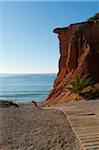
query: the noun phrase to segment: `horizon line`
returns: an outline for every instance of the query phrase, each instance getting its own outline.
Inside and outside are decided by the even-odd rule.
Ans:
[[[33,73],[0,73],[0,75],[13,74],[13,75],[16,74],[57,74],[57,72],[45,72],[43,73],[37,72]]]

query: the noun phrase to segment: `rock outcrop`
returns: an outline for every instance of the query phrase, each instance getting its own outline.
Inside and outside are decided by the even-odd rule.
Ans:
[[[59,28],[54,29],[54,34],[55,32],[58,36],[60,48],[59,70],[59,71],[54,83],[53,88],[50,93],[47,99],[47,100],[44,101],[44,105],[48,105],[53,104],[66,102],[72,100],[83,99],[83,97],[77,94],[73,93],[70,92],[72,91],[66,91],[66,87],[69,85],[70,81],[70,80],[74,79],[77,75],[80,75],[82,77],[87,74],[91,74],[90,75],[92,79],[94,85],[95,84],[99,82],[99,18],[95,18],[81,23],[71,24],[69,27]]]
[[[19,107],[19,105],[12,101],[4,100],[0,100],[0,108],[4,108],[13,107]]]

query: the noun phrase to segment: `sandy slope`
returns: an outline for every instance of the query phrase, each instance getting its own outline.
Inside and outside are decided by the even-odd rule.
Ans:
[[[2,148],[4,150],[78,150],[77,144],[75,138],[75,137],[67,120],[65,115],[62,113],[58,111],[54,110],[42,110],[31,108],[24,107],[21,107],[17,108],[6,108],[0,109],[0,148]]]

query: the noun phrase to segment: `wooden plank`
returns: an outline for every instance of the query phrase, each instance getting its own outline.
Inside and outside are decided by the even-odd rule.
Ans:
[[[76,102],[73,104],[74,103],[70,104],[72,105],[68,104],[65,106],[54,106],[52,107],[53,109],[57,109],[61,111],[66,115],[69,122],[72,128],[72,129],[77,137],[78,140],[80,144],[82,149],[84,150],[88,150],[92,149],[95,150],[99,150],[99,100],[93,103],[93,101]],[[51,106],[50,108],[51,110]]]

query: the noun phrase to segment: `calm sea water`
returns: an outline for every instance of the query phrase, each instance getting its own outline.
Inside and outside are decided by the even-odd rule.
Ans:
[[[17,102],[29,102],[34,99],[34,100],[38,102],[42,102],[45,98],[46,99],[53,85],[54,80],[56,76],[56,74],[23,74],[25,75],[21,74],[22,75],[15,74],[17,75],[0,75],[0,100],[13,100]]]

